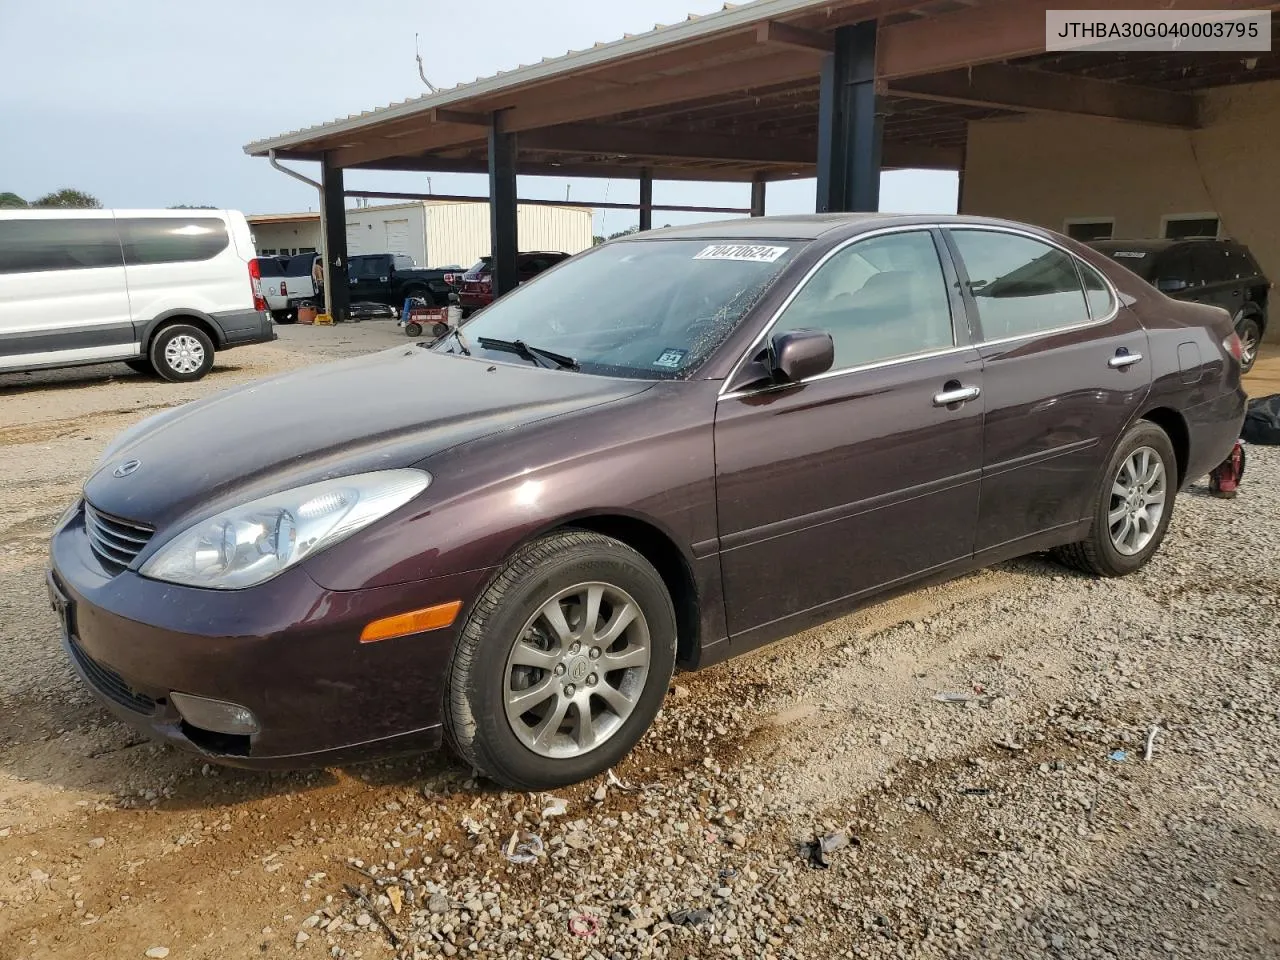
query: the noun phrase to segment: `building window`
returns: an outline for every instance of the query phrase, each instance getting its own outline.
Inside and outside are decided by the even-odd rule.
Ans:
[[[258,252],[260,256],[271,256],[277,253],[276,249],[272,248],[264,248]]]
[[[297,253],[312,253],[316,252],[316,247],[300,247],[297,249]]]
[[[1162,238],[1175,240],[1199,237],[1210,237],[1215,238],[1219,235],[1220,223],[1218,216],[1212,213],[1198,214],[1170,215],[1162,218]]]
[[[1114,235],[1114,218],[1070,218],[1065,221],[1064,231],[1070,238],[1083,242],[1112,239]]]

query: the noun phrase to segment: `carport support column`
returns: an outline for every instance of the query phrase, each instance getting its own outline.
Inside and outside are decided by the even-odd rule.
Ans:
[[[493,113],[488,136],[488,162],[491,223],[491,247],[493,259],[492,281],[494,296],[500,296],[514,289],[518,284],[518,255],[516,141],[515,135],[503,131],[501,113]]]
[[[767,182],[758,177],[751,182],[750,217],[761,217],[765,216],[766,183]]]
[[[647,231],[652,229],[653,180],[651,171],[646,168],[641,171],[639,182],[639,231]]]
[[[824,58],[820,76],[819,147],[816,207],[817,212],[845,212],[874,211],[878,209],[881,159],[882,122],[877,115],[875,76],[877,21],[866,21],[838,28],[835,32],[835,50]]]
[[[348,278],[344,183],[343,170],[332,162],[330,154],[326,153],[321,162],[321,212],[323,241],[323,252],[325,259],[325,297],[329,313],[335,321],[347,320],[349,311],[349,282]]]

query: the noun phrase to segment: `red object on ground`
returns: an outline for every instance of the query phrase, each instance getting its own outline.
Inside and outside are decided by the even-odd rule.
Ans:
[[[1239,484],[1243,476],[1245,464],[1245,455],[1242,443],[1238,439],[1227,458],[1210,473],[1210,490],[1216,496],[1224,498],[1233,498],[1237,496]]]

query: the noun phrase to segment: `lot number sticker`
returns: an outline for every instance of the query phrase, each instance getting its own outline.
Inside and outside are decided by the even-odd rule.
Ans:
[[[770,263],[774,262],[790,248],[786,247],[740,244],[722,244],[706,246],[693,258],[699,260],[723,260]]]

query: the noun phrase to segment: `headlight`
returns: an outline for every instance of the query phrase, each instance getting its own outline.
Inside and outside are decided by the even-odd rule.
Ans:
[[[203,521],[172,539],[144,564],[139,573],[150,578],[185,585],[218,589],[240,589],[259,584],[391,513],[427,488],[431,475],[419,470],[401,469],[363,474],[319,482],[265,497],[228,510]]]

